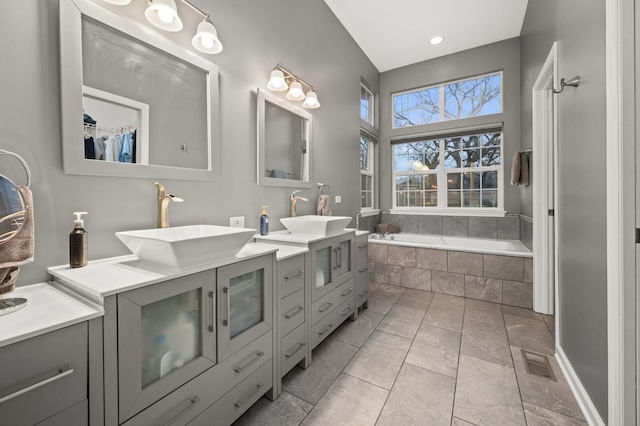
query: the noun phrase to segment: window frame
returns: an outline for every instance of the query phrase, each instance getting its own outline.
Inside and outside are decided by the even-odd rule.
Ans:
[[[391,129],[395,130],[419,127],[445,123],[454,123],[463,120],[480,117],[489,117],[498,115],[504,113],[504,74],[503,70],[499,70],[468,77],[447,81],[441,83],[423,86],[417,88],[391,93]],[[452,119],[444,119],[445,113],[445,86],[471,80],[479,79],[494,75],[500,75],[500,111],[495,113],[464,117]],[[439,88],[439,94],[438,106],[439,110],[439,117],[437,121],[396,127],[394,118],[395,116],[395,97],[413,93],[434,88]]]
[[[375,115],[376,113],[376,98],[374,94],[367,86],[367,85],[362,82],[360,84],[361,88],[360,95],[360,119],[365,123],[373,127],[377,126],[376,125]],[[371,101],[370,102],[368,110],[368,119],[362,119],[362,89],[369,95]]]
[[[392,194],[392,213],[431,214],[443,214],[453,216],[503,216],[507,213],[504,209],[504,166],[505,162],[504,153],[505,142],[504,137],[504,127],[501,123],[498,130],[495,126],[483,126],[472,131],[468,131],[452,129],[439,134],[429,135],[415,135],[407,137],[392,139],[391,150]],[[501,164],[497,166],[458,168],[447,169],[445,165],[445,155],[446,147],[444,141],[449,138],[487,134],[500,132],[500,148]],[[448,194],[447,175],[451,173],[463,173],[471,169],[480,173],[497,171],[497,188],[498,202],[496,207],[448,207]],[[397,172],[395,166],[394,146],[399,144],[425,141],[439,141],[439,168],[432,170],[405,171]],[[428,175],[436,175],[437,183],[437,205],[432,207],[428,206],[398,206],[397,176],[426,176]]]
[[[368,153],[368,170],[363,170],[360,166],[360,211],[363,212],[376,210],[376,205],[377,197],[375,196],[376,182],[376,155],[375,153],[377,145],[377,137],[362,129],[360,130],[360,144],[364,138],[369,144]],[[371,189],[370,193],[371,201],[371,205],[366,207],[362,207],[362,195],[363,197],[362,180],[362,176],[369,176],[371,179]]]

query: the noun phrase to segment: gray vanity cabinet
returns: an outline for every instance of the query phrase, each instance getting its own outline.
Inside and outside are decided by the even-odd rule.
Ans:
[[[369,290],[368,267],[368,234],[366,234],[357,236],[355,240],[356,250],[356,308],[362,307],[367,309],[368,303]]]
[[[311,263],[311,272],[310,276],[312,301],[316,301],[322,297],[328,295],[335,289],[353,277],[353,267],[354,260],[352,247],[353,243],[353,232],[333,237],[311,243],[309,247]]]
[[[41,422],[46,425],[76,424],[81,425],[88,424],[88,374],[88,340],[88,322],[84,322],[25,340],[0,348],[0,423],[13,426],[32,425]]]

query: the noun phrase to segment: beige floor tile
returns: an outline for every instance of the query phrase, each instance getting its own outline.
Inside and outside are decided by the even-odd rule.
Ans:
[[[329,337],[354,346],[361,347],[366,341],[370,335],[375,329],[383,318],[383,314],[372,312],[368,309],[362,309],[358,315],[358,318],[354,321],[346,321]]]
[[[431,371],[455,378],[457,375],[458,361],[460,346],[461,334],[453,331],[429,326],[423,324],[418,331],[407,356],[405,362]]]
[[[506,425],[513,426],[526,425],[522,404],[519,397],[518,386],[513,368],[471,357],[461,354],[460,359],[453,414],[456,417],[478,425]]]
[[[525,369],[524,362],[520,348],[511,346],[512,353],[522,400],[541,407],[582,420],[584,420],[582,413],[557,362],[553,356],[548,356],[549,362],[557,381],[527,373]]]
[[[312,352],[312,363],[307,369],[303,369],[296,367],[283,378],[282,385],[282,389],[303,400],[312,404],[316,404],[338,376],[351,360],[358,350],[358,348],[332,339],[326,339]]]
[[[388,396],[389,391],[342,373],[328,391],[303,421],[302,425],[327,426],[347,425],[354,426],[369,426],[374,425]]]
[[[300,424],[305,417],[314,406],[286,392],[284,392],[273,402],[263,397],[236,421],[232,426],[248,426],[252,425],[271,426],[296,426]]]
[[[410,425],[449,426],[451,422],[451,417],[455,387],[455,379],[448,377],[405,363],[402,368],[380,415],[376,426],[387,426]]]
[[[466,421],[455,417],[453,417],[452,420],[451,426],[477,426],[472,423]]]
[[[490,324],[485,322],[481,322],[465,318],[461,344],[460,353],[507,366],[513,367],[509,345],[506,332],[504,326]]]
[[[436,293],[429,307],[423,320],[423,324],[446,329],[458,332],[461,332],[463,323],[465,300],[464,298]]]
[[[520,317],[515,317],[508,315],[504,315],[506,329],[510,345],[537,352],[553,355],[555,352],[555,340],[548,327],[544,321],[533,320]]]
[[[537,313],[530,309],[518,307],[514,306],[502,305],[502,310],[504,315],[509,315],[511,316],[527,318],[537,320],[543,320],[543,316],[541,314]]]
[[[375,312],[386,315],[391,309],[404,292],[405,288],[381,284],[378,285],[374,291],[370,291],[368,302],[368,308],[371,312]]]
[[[383,319],[378,326],[377,330],[407,338],[413,339],[425,315],[425,310],[413,308],[401,305],[395,305],[387,315]]]
[[[344,370],[345,373],[383,388],[389,390],[391,389],[411,345],[411,340],[402,337],[381,332],[375,331],[354,357]]]
[[[502,314],[501,305],[499,304],[483,301],[471,299],[467,299],[465,305],[465,320],[468,319],[495,325],[502,326],[504,325]]]
[[[406,289],[402,296],[398,299],[397,304],[414,308],[421,309],[426,311],[428,308],[433,298],[434,293],[426,291],[410,289]]]
[[[584,421],[580,420],[534,405],[527,402],[523,402],[527,424],[529,426],[585,426],[588,424]]]

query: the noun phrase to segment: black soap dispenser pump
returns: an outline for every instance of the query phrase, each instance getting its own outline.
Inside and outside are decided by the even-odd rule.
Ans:
[[[70,258],[69,263],[71,268],[76,268],[86,266],[88,258],[88,233],[84,228],[84,222],[82,219],[82,215],[89,214],[86,212],[73,212],[76,217],[74,221],[74,228],[69,237],[69,248]]]

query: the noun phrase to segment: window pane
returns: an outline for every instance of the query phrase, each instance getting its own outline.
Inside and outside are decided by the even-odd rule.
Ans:
[[[479,116],[498,113],[502,112],[501,105],[501,74],[495,74],[493,75],[451,83],[444,86],[445,100],[444,120],[448,120]]]
[[[447,207],[461,207],[461,191],[449,191],[447,195]]]
[[[463,191],[463,195],[462,199],[463,207],[480,207],[481,194],[480,191]]]
[[[497,189],[498,187],[498,172],[496,171],[492,171],[490,172],[486,172],[482,173],[482,188],[483,190],[488,188],[493,189]]]
[[[468,189],[480,189],[481,185],[481,180],[480,173],[475,173],[465,172],[467,173],[463,173],[463,189],[467,190]]]
[[[499,132],[494,134],[489,134],[481,135],[482,151],[481,166],[496,166],[501,164],[501,152],[500,147],[501,135]]]
[[[396,177],[396,205],[399,207],[408,207],[437,206],[437,175],[433,174],[427,175],[408,175]]]
[[[372,177],[365,175],[361,175],[361,207],[368,208],[372,207]]]
[[[393,128],[398,128],[416,125],[431,123],[440,121],[440,113],[439,102],[440,94],[439,87],[427,88],[412,92],[395,95],[393,97]]]
[[[498,191],[496,190],[483,190],[482,193],[482,207],[498,207]]]
[[[368,171],[370,170],[369,157],[370,159],[370,143],[366,137],[362,136],[360,138],[360,166],[361,170]]]
[[[434,170],[439,168],[439,145],[438,141],[423,141],[421,142],[413,142],[393,145],[394,163],[394,171],[421,171]]]
[[[360,115],[361,119],[373,125],[373,114],[374,108],[373,99],[373,94],[365,87],[361,84],[361,96],[360,103],[361,101]]]

